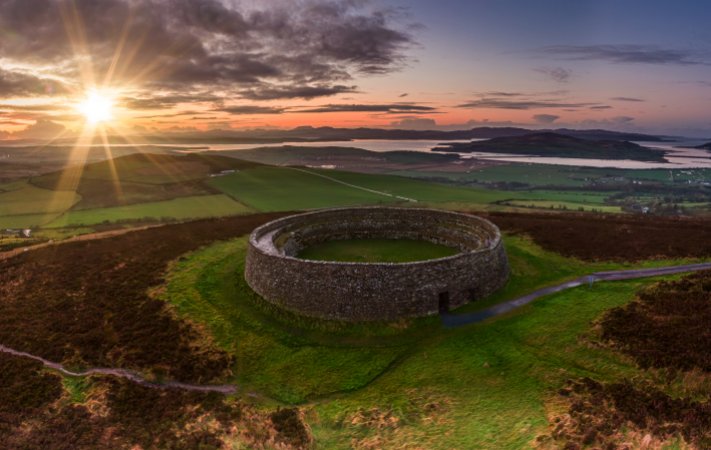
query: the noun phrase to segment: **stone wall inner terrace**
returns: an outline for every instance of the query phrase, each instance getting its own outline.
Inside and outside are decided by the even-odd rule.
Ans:
[[[456,308],[470,301],[485,297],[505,284],[510,272],[499,229],[489,222],[476,216],[436,210],[383,207],[364,207],[321,210],[282,218],[259,227],[250,236],[245,275],[248,284],[267,301],[294,312],[312,317],[350,321],[373,321],[425,316],[438,313],[442,309]],[[304,248],[330,240],[360,238],[416,239],[457,248],[459,253],[449,257],[406,263],[371,263],[316,261],[300,259],[295,256]]]

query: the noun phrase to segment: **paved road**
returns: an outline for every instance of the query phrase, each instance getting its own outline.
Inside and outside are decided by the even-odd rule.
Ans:
[[[667,275],[711,269],[711,263],[693,264],[655,268],[600,272],[593,273],[561,284],[540,289],[521,297],[507,301],[477,312],[461,314],[442,314],[441,319],[444,326],[452,328],[483,321],[489,318],[504,314],[529,303],[541,297],[576,287],[586,284],[591,284],[597,281],[609,281],[634,279]]]

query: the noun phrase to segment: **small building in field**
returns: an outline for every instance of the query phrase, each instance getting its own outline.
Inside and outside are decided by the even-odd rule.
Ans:
[[[3,230],[0,234],[15,236],[22,238],[31,238],[32,233],[32,229],[12,229],[8,228],[8,229]]]

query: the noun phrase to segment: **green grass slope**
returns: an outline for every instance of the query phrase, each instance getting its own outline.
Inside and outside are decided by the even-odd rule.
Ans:
[[[107,208],[69,211],[44,226],[48,228],[53,228],[86,225],[93,225],[108,222],[121,222],[151,220],[179,220],[226,216],[251,212],[251,209],[225,195],[219,194],[213,195],[185,197],[159,202],[151,202]]]
[[[507,316],[453,330],[442,329],[436,317],[390,324],[345,324],[307,319],[277,310],[261,300],[248,288],[243,277],[246,237],[201,249],[172,264],[166,286],[157,293],[181,315],[204,328],[217,345],[235,356],[234,377],[243,392],[252,392],[261,402],[302,403],[319,448],[342,449],[369,445],[375,448],[524,448],[530,446],[538,435],[547,433],[548,415],[557,408],[556,392],[569,377],[589,376],[605,381],[644,375],[625,358],[606,349],[592,345],[591,323],[609,308],[627,303],[644,281],[605,283],[582,287],[542,299]],[[513,272],[508,286],[491,298],[464,308],[472,311],[587,272],[618,267],[612,264],[590,264],[546,252],[522,237],[506,237],[505,241]]]
[[[283,211],[368,204],[392,203],[399,200],[391,197],[340,184],[312,174],[289,168],[275,167],[260,167],[230,175],[211,179],[209,184],[244,203],[260,211]]]
[[[404,239],[353,239],[351,240],[343,240],[329,241],[312,246],[302,250],[298,256],[303,259],[329,261],[362,262],[391,262],[395,263],[417,261],[446,257],[457,253],[457,249],[424,241]]]
[[[74,192],[54,191],[39,188],[25,182],[16,182],[0,186],[0,228],[30,227],[43,224],[70,208],[82,198]]]
[[[33,185],[45,189],[63,192],[76,192],[83,197],[75,209],[88,209],[109,207],[168,200],[183,197],[212,194],[217,193],[202,182],[211,174],[230,169],[235,170],[259,166],[258,164],[227,157],[195,154],[185,155],[174,155],[138,153],[114,159],[80,166],[72,166],[62,171],[45,174],[31,179]]]
[[[235,174],[211,179],[208,183],[213,187],[260,211],[283,211],[341,206],[400,203],[411,206],[425,207],[429,205],[451,208],[485,208],[495,203],[510,200],[532,200],[553,202],[545,206],[568,203],[589,208],[602,209],[607,194],[572,191],[538,191],[522,192],[460,187],[389,175],[380,175],[328,170],[264,166],[258,168],[243,170]],[[406,199],[417,200],[412,203]],[[610,210],[620,211],[615,207]]]

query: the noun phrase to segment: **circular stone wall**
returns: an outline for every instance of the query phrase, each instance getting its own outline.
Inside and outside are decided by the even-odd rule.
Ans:
[[[427,209],[375,207],[329,209],[295,215],[273,221],[254,230],[250,237],[245,273],[246,280],[252,289],[269,302],[291,311],[311,317],[349,321],[373,321],[425,316],[458,307],[470,301],[486,297],[504,285],[510,272],[499,229],[487,220],[471,215]],[[456,248],[460,253],[449,257],[406,263],[371,263],[304,260],[296,257],[302,249],[327,240],[375,238],[423,240]]]

